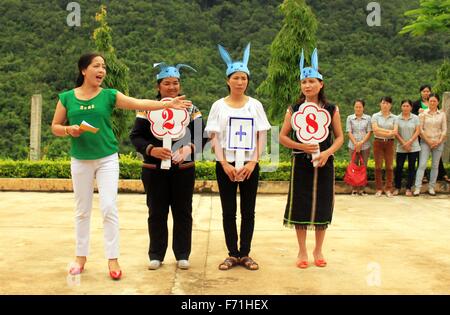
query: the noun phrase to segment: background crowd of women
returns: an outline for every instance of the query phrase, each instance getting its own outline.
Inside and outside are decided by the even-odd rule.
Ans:
[[[385,96],[380,99],[380,111],[370,116],[364,113],[365,102],[361,99],[354,101],[354,114],[348,116],[346,122],[346,131],[349,137],[348,149],[351,159],[355,151],[362,157],[366,167],[372,145],[375,164],[375,176],[376,196],[380,197],[384,193],[388,198],[402,193],[402,184],[405,179],[405,196],[420,196],[422,183],[428,182],[428,193],[432,196],[436,195],[435,186],[438,179],[450,182],[442,162],[442,155],[447,135],[447,120],[445,112],[439,109],[439,95],[431,93],[431,85],[424,85],[420,88],[421,98],[415,102],[405,99],[398,103],[400,113],[396,115],[393,111],[393,101],[391,97]],[[352,195],[367,195],[365,187],[352,187]],[[427,162],[431,154],[431,172],[426,176]],[[404,166],[406,159],[409,163],[405,177],[404,175]],[[384,161],[385,180],[383,186],[383,163]],[[394,172],[394,156],[397,165]]]

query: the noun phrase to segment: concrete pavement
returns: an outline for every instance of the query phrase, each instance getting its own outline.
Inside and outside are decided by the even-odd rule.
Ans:
[[[450,195],[385,198],[337,195],[333,223],[328,230],[324,247],[324,254],[329,263],[325,269],[312,266],[302,271],[294,266],[298,249],[294,230],[282,226],[286,195],[258,194],[256,210],[256,223],[251,255],[260,265],[260,271],[249,271],[241,267],[226,271],[219,271],[217,267],[227,254],[222,227],[220,200],[218,194],[195,194],[193,203],[194,213],[193,240],[190,270],[178,270],[170,245],[163,267],[156,271],[147,270],[148,257],[147,211],[144,194],[120,194],[118,203],[121,229],[121,253],[120,262],[125,276],[118,283],[109,279],[103,247],[103,232],[97,194],[95,195],[91,226],[91,254],[81,277],[67,277],[67,266],[72,261],[74,252],[73,193],[7,192],[0,192],[0,294],[193,294],[197,295],[226,294],[406,294],[450,294]],[[308,232],[308,243],[311,264],[314,239],[313,232]],[[169,220],[170,230],[173,223]]]

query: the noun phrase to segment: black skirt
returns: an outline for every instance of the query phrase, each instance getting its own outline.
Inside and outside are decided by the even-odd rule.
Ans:
[[[330,156],[326,164],[322,167],[314,168],[311,159],[310,155],[302,153],[303,154],[295,154],[292,160],[290,183],[287,203],[284,216],[284,225],[290,227],[294,226],[301,229],[310,229],[325,230],[331,222],[334,205],[334,169],[333,156]]]

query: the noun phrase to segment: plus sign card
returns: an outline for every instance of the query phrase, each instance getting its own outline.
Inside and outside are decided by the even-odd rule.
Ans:
[[[250,151],[254,150],[255,142],[255,129],[254,118],[236,117],[229,117],[229,120],[227,128],[227,150],[239,150]]]

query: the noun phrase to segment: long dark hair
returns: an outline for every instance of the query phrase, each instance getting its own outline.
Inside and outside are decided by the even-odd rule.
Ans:
[[[97,57],[102,57],[104,61],[105,60],[104,56],[99,53],[94,52],[90,52],[83,55],[79,58],[78,63],[78,69],[79,71],[78,76],[76,82],[76,87],[80,87],[84,82],[84,76],[82,73],[83,69],[84,70],[91,64],[93,59]]]
[[[325,85],[323,85],[318,95],[319,103],[326,104],[328,103],[328,100],[325,94],[324,88],[325,90]],[[303,104],[306,100],[306,96],[302,93],[304,92],[300,92],[300,97],[297,101],[297,104]],[[323,82],[323,81],[317,78],[315,78],[321,82]]]

